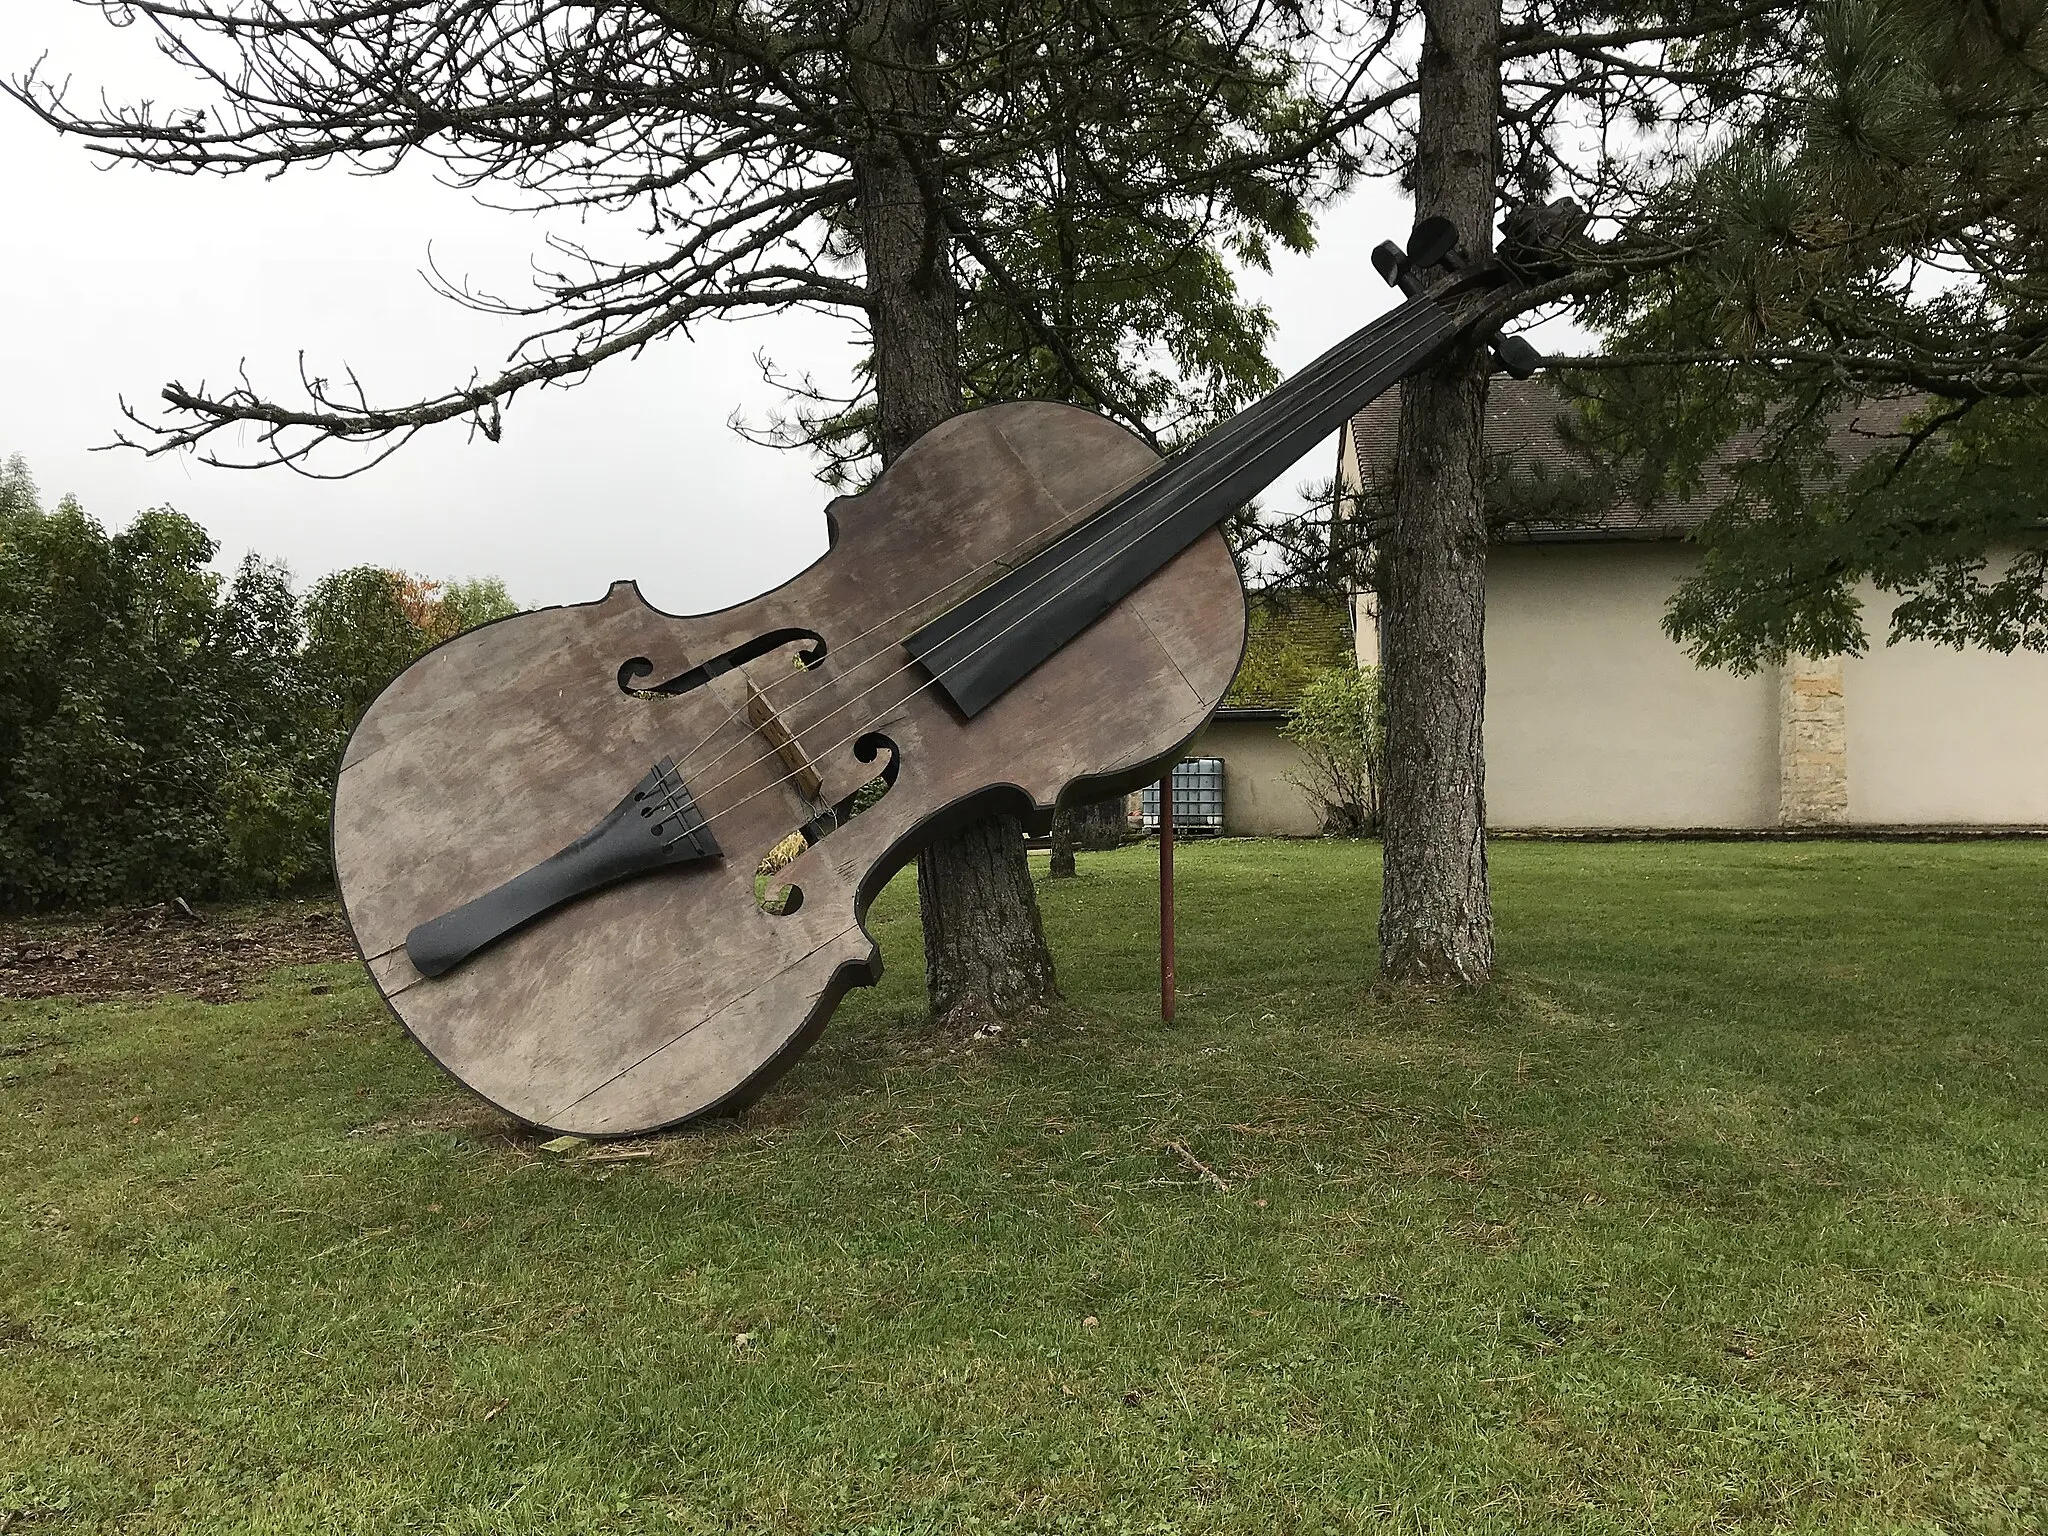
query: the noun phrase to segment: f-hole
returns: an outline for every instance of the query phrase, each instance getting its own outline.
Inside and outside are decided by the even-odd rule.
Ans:
[[[780,872],[807,850],[877,803],[895,783],[900,766],[900,751],[892,739],[878,732],[870,732],[857,739],[852,750],[860,763],[873,763],[885,750],[888,756],[874,776],[841,800],[828,812],[813,819],[772,849],[756,871],[755,898],[762,911],[776,917],[799,911],[804,896],[800,886],[776,879]]]
[[[619,668],[616,681],[622,693],[641,698],[671,697],[690,692],[721,675],[786,645],[807,643],[794,659],[797,666],[807,669],[817,666],[827,655],[827,644],[821,635],[807,629],[787,628],[766,632],[723,654],[657,684],[645,685],[637,681],[655,672],[654,662],[646,656],[629,657]]]

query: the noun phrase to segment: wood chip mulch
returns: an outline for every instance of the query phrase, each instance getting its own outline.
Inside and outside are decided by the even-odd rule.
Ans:
[[[215,1003],[243,997],[276,966],[354,960],[357,956],[337,906],[331,901],[303,900],[209,910],[179,902],[99,914],[0,918],[0,998],[64,997],[87,1001],[177,992]]]

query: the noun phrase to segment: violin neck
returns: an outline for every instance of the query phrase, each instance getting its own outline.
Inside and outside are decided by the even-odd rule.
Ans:
[[[923,626],[904,643],[958,708],[970,719],[1151,577],[1192,543],[1266,488],[1307,450],[1383,392],[1445,351],[1459,334],[1459,321],[1436,298],[1416,297],[1339,343],[1273,391],[1159,465],[1094,515],[995,582]]]

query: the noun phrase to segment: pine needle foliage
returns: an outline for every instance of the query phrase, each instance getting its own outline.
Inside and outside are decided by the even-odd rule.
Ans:
[[[2008,650],[2045,644],[2040,482],[2048,463],[2042,406],[2048,390],[2048,10],[2037,0],[1832,0],[1787,18],[1787,50],[1767,92],[1751,78],[1747,106],[1687,160],[1643,221],[1689,254],[1657,270],[1620,279],[1587,308],[1606,331],[1609,354],[1580,376],[1596,429],[1652,490],[1690,494],[1707,457],[1735,432],[1755,432],[1759,447],[1699,533],[1705,564],[1672,604],[1666,627],[1704,662],[1749,671],[1795,652],[1861,652],[1868,644],[1865,596],[1874,590],[1889,613],[1889,635]],[[1899,436],[1867,444],[1867,459],[1843,462],[1827,421],[1855,398],[1901,392],[1925,402]]]

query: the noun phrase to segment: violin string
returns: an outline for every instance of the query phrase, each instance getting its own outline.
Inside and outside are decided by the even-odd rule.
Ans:
[[[938,671],[930,681],[938,681],[998,640],[1145,538],[1175,513],[1169,508],[1155,522],[1143,527],[1129,540],[1106,557],[1043,599],[945,668]],[[792,743],[800,748],[803,735],[821,728],[826,721],[854,706],[889,682],[909,671],[918,662],[914,659],[896,668],[857,694],[833,707],[817,720],[791,733]],[[1354,376],[1361,364],[1372,359],[1354,359],[1345,371],[1324,382],[1315,398],[1295,408],[1300,411],[1321,403],[1324,397],[1354,387]],[[781,755],[779,750],[772,750],[734,770],[705,789],[702,793],[707,797],[721,787],[766,762]],[[1091,552],[1082,549],[1015,594],[1008,596],[992,612],[1028,593],[1067,566]],[[834,743],[816,756],[823,756],[838,749],[885,715],[902,706],[928,683],[883,710],[848,737]],[[1395,334],[1383,340],[1382,345],[1409,338],[1426,327],[1416,324],[1423,316],[1419,313],[1406,318],[1395,329]],[[799,770],[792,770],[755,793],[765,793],[798,774]],[[1267,443],[1253,443],[1238,454],[1239,458],[1258,453]],[[1282,423],[1264,434],[1269,438],[1284,435],[1288,423],[1283,419]],[[755,797],[751,795],[727,809],[737,809]],[[857,672],[864,661],[851,670]],[[885,647],[874,655],[887,652]]]
[[[819,681],[810,691],[784,703],[781,708],[791,711],[886,654],[894,639],[848,665],[842,655],[869,635],[922,608],[1012,556],[1021,545],[1001,550],[934,590],[917,597],[843,641],[837,642],[824,660],[839,662],[839,676]],[[1079,511],[1032,536],[1050,542],[1081,524],[1158,469],[1161,459],[1103,495],[1093,498]],[[763,697],[810,672],[810,667],[798,666],[785,675],[756,686]],[[716,739],[722,724],[675,762],[679,770]],[[750,738],[754,731],[726,707],[725,719],[741,726],[741,742]],[[740,744],[737,740],[703,766],[713,768]]]
[[[822,680],[808,692],[781,705],[791,711],[882,656],[898,641],[894,638],[849,665],[843,655],[863,639],[934,602],[961,585],[1015,557],[1035,543],[1040,546],[1033,554],[1046,553],[1064,534],[1076,530],[1096,515],[1107,512],[1120,498],[1174,463],[1171,458],[1158,458],[1108,490],[1092,497],[1078,510],[1006,548],[997,550],[978,564],[932,590],[918,596],[834,646],[829,659],[840,661],[840,677]],[[810,669],[801,667],[757,687],[764,696],[800,677]],[[1367,324],[1331,351],[1356,342],[1362,334],[1400,314],[1399,308]],[[718,736],[717,730],[675,761],[679,769]],[[703,766],[713,767],[733,750],[735,743]],[[1193,463],[1200,440],[1191,446],[1182,467]],[[742,740],[751,732],[742,724]],[[726,718],[737,721],[729,709]]]
[[[565,1114],[570,1110],[585,1102],[611,1084],[623,1078],[687,1036],[696,1026],[692,1024],[676,1034],[668,1041],[656,1047],[635,1061],[619,1069],[581,1094],[565,1108],[557,1113]],[[945,674],[942,670],[914,688],[899,701],[871,718],[861,727],[818,755],[821,757],[826,756],[835,751],[842,745],[855,739],[866,730],[886,717],[891,711],[901,708],[925,688],[932,686],[941,680]],[[706,827],[712,822],[727,814],[738,810],[755,799],[774,790],[789,779],[796,775],[792,772],[774,780],[730,806],[716,812],[700,821],[695,828],[691,828],[691,833],[700,828]],[[1020,623],[1039,609],[1035,608],[1021,617],[996,635],[990,637],[974,650],[969,652],[968,656],[975,654],[986,645],[992,643],[1003,634],[1007,633],[1009,628],[1014,628],[1016,623]],[[813,725],[804,729],[808,730],[816,729],[825,719],[829,719],[846,706],[843,705],[829,712]],[[890,677],[897,676],[908,669],[907,665],[888,675]],[[1049,602],[1061,595],[1066,589],[1062,588],[1062,593],[1056,593],[1044,601]],[[682,836],[691,834],[686,833],[669,840],[669,847]],[[955,664],[956,666],[968,659],[968,657],[963,657]],[[737,775],[729,775],[727,779],[719,783],[729,782],[731,778]],[[1075,581],[1085,579],[1088,572]],[[799,741],[801,733],[794,733]],[[757,762],[766,760],[765,756]],[[880,687],[878,682],[874,687]],[[882,679],[885,683],[888,678]],[[740,772],[747,771],[743,768]],[[864,661],[859,665],[865,665]],[[866,691],[872,692],[872,688]],[[864,697],[864,694],[856,697]],[[1144,537],[1141,533],[1140,538]]]
[[[998,551],[940,587],[917,597],[843,641],[837,642],[824,660],[839,661],[838,676],[819,681],[810,691],[782,704],[780,710],[792,710],[829,689],[887,653],[897,640],[892,639],[849,665],[843,662],[843,654],[871,634],[926,606],[1006,560],[1031,541]],[[1049,545],[1088,520],[1152,474],[1167,460],[1158,460],[1104,494],[1091,498],[1081,509],[1031,536]],[[715,767],[754,733],[728,706],[724,711],[725,720],[741,726],[741,737],[703,765],[706,770]],[[755,686],[762,697],[811,672],[810,667],[798,666],[785,675]],[[679,770],[702,750],[716,740],[724,722],[675,762]]]
[[[937,683],[1135,545],[1141,542],[1175,513],[1169,508],[1103,559],[1045,597],[917,687],[864,722],[851,733],[813,755],[820,758],[838,750],[931,685]],[[919,664],[913,658],[856,694],[836,705],[817,720],[791,733],[792,743],[801,749],[803,736],[824,727],[825,722],[855,706],[888,683]],[[719,779],[702,792],[705,797],[762,764],[780,756],[780,752],[771,750]],[[714,813],[710,820],[739,808],[797,776],[801,769],[791,770],[731,806]],[[1079,551],[1020,591],[1004,599],[1005,604],[1027,594],[1090,551]],[[1362,360],[1355,360],[1347,371],[1327,381],[1319,393],[1322,397],[1354,386],[1352,377]],[[1425,328],[1405,321],[1387,341],[1404,340]],[[1266,435],[1284,435],[1285,423]],[[1245,453],[1256,453],[1264,443],[1246,448]]]
[[[869,718],[851,732],[813,755],[813,759],[826,757],[857,738],[896,710],[961,666],[1144,539],[1174,514],[1169,509],[1108,555],[1041,600],[909,692]],[[790,732],[793,743],[801,746],[803,736],[817,730],[836,715],[841,714],[918,664],[913,658],[799,730]],[[739,800],[705,817],[705,825],[741,808],[799,775],[802,769],[788,771]],[[696,798],[708,798],[713,792],[780,754],[771,750],[713,783]],[[1004,598],[1004,605],[1028,593],[1089,551],[1079,551],[1016,594]],[[1408,339],[1426,327],[1416,324],[1423,316],[1420,312],[1403,322],[1395,334],[1385,338],[1385,345]],[[1351,375],[1364,360],[1357,360],[1344,373],[1327,382],[1316,400],[1352,385]],[[1285,424],[1266,433],[1267,438],[1284,435]],[[1248,448],[1244,453],[1255,453],[1267,444],[1261,443]]]
[[[1069,532],[1074,531],[1174,461],[1160,458],[1110,490],[1089,500],[1080,510],[1004,550],[1000,550],[967,571],[869,625],[833,648],[842,654],[873,633],[922,608],[1013,556],[1034,541],[1041,545],[1037,553],[1043,553]],[[752,736],[752,730],[728,707],[723,710],[726,719],[675,762],[679,772],[700,752],[717,740],[726,722],[740,726],[740,734],[725,749],[702,765],[705,770],[715,768]],[[1332,351],[1357,342],[1365,332],[1399,319],[1401,324],[1384,339],[1387,343],[1407,339],[1418,327],[1413,323],[1423,316],[1420,300],[1412,301],[1374,320]],[[842,678],[851,676],[888,651],[898,640],[892,639],[865,656],[839,668]],[[791,711],[834,686],[841,678],[831,678],[818,682],[810,691],[783,703],[781,709]],[[757,687],[763,698],[804,674],[808,669],[799,669]],[[1197,467],[1193,453],[1178,466],[1185,471]],[[1255,439],[1247,451],[1254,454],[1266,445]],[[1275,437],[1285,431],[1286,421],[1283,417],[1279,431],[1267,434]],[[756,764],[748,763],[734,773],[743,773]],[[1082,549],[1069,558],[1079,558],[1088,552]],[[1019,594],[1014,594],[1003,602],[1014,601]],[[1412,312],[1403,319],[1403,310]],[[1045,575],[1055,574],[1060,566]]]

